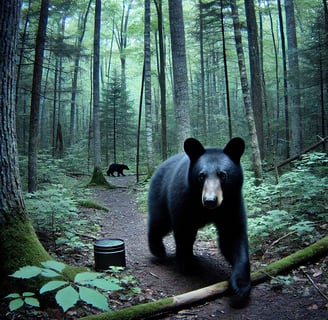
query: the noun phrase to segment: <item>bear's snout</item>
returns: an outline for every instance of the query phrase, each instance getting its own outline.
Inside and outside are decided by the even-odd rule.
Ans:
[[[209,209],[214,209],[220,206],[223,200],[223,195],[220,182],[218,179],[207,179],[204,184],[202,194],[202,202],[203,206]]]

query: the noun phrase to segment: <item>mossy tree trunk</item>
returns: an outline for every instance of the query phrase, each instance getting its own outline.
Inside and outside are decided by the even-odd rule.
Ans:
[[[0,99],[0,210],[0,280],[1,285],[0,294],[6,289],[5,286],[8,281],[7,275],[13,272],[23,265],[32,264],[38,264],[43,261],[50,259],[49,255],[40,243],[28,218],[21,190],[20,178],[18,169],[17,148],[15,126],[15,69],[17,40],[19,20],[21,4],[21,0],[14,0],[10,1],[1,1],[0,20],[0,66],[0,95],[3,99]]]

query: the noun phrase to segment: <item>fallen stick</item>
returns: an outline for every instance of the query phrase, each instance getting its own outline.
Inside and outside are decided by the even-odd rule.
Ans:
[[[168,314],[190,306],[203,303],[225,295],[228,291],[228,281],[224,281],[219,283],[182,294],[170,298],[166,298],[152,302],[138,305],[115,311],[110,311],[105,313],[80,318],[84,320],[129,320],[146,319],[151,316]],[[252,284],[255,285],[264,282],[268,279],[277,275],[288,272],[296,267],[324,256],[328,253],[328,235],[322,239],[311,245],[269,265],[263,269],[255,272],[251,274]]]

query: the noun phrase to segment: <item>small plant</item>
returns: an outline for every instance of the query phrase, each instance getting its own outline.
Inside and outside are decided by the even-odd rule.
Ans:
[[[42,263],[42,267],[32,266],[24,266],[10,276],[17,278],[24,279],[29,279],[38,276],[42,276],[46,278],[54,279],[47,282],[40,288],[39,293],[42,294],[49,292],[56,292],[55,297],[57,303],[62,308],[64,312],[73,307],[80,301],[84,302],[102,310],[109,310],[108,301],[106,295],[101,292],[115,291],[123,289],[120,285],[119,280],[113,277],[106,276],[104,273],[92,272],[83,272],[76,274],[73,282],[69,280],[64,276],[63,271],[65,267],[65,264],[55,261],[47,261]],[[16,293],[12,293],[6,297],[14,299],[9,303],[18,309],[25,303],[30,304],[34,302],[35,306],[38,302],[37,298],[30,299],[35,294],[27,293],[31,295],[25,297]]]
[[[14,311],[19,309],[25,305],[29,305],[33,307],[37,307],[41,306],[37,298],[35,298],[35,294],[31,292],[23,292],[22,294],[16,293],[12,293],[6,296],[5,298],[10,299],[9,306],[10,311]]]

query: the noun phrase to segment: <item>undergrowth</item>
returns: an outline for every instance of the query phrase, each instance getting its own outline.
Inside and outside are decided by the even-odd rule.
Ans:
[[[263,250],[266,240],[274,241],[282,237],[287,237],[297,245],[301,245],[306,242],[311,242],[316,240],[322,236],[327,232],[328,214],[327,216],[328,200],[327,196],[328,192],[328,159],[326,155],[322,153],[310,153],[303,156],[300,160],[294,161],[288,171],[284,172],[279,179],[279,184],[274,184],[272,176],[267,176],[263,183],[257,187],[253,184],[248,172],[246,174],[244,190],[245,200],[248,210],[248,231],[251,244],[251,250],[254,252]]]

